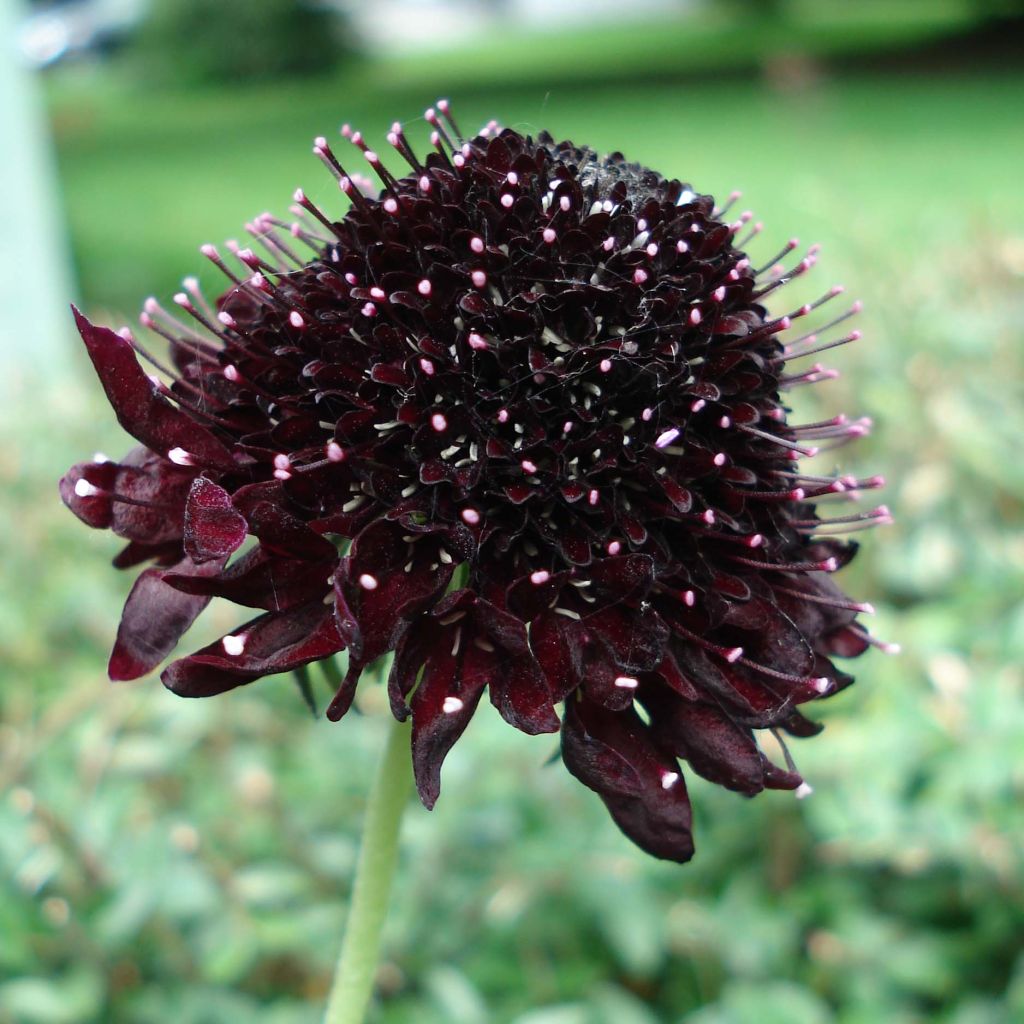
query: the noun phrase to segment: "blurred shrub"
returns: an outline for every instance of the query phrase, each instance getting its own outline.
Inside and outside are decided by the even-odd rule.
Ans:
[[[153,0],[151,12],[140,31],[132,51],[147,79],[161,84],[192,85],[227,83],[321,73],[332,68],[346,49],[344,23],[338,13],[298,0]]]

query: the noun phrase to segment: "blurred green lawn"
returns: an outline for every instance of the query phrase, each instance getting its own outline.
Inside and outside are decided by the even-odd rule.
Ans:
[[[826,734],[794,752],[817,792],[804,803],[774,792],[751,802],[694,781],[698,857],[685,869],[649,861],[618,835],[596,799],[548,761],[554,741],[515,735],[484,707],[447,764],[437,812],[411,808],[376,1020],[384,1024],[917,1024],[999,1024],[1024,1019],[1024,606],[1023,346],[1024,309],[1024,75],[898,75],[891,72],[770,87],[756,80],[459,88],[451,98],[464,126],[495,118],[519,128],[542,128],[635,158],[721,195],[736,187],[766,225],[765,257],[792,233],[825,246],[814,288],[842,281],[865,300],[864,341],[835,355],[845,375],[804,405],[873,416],[878,430],[843,462],[852,471],[885,472],[898,525],[870,536],[846,586],[879,606],[878,632],[905,645],[899,659],[869,653],[856,666],[859,684],[821,708]],[[66,366],[20,369],[21,398],[4,403],[0,474],[4,592],[0,613],[0,710],[0,1022],[311,1024],[317,1021],[344,915],[361,811],[381,734],[380,688],[364,686],[357,713],[336,726],[312,720],[285,679],[208,702],[181,702],[150,682],[110,688],[103,667],[130,578],[108,569],[114,538],[89,532],[57,505],[54,480],[71,461],[125,445],[77,348]],[[243,221],[266,209],[285,211],[295,185],[334,210],[341,198],[310,152],[311,138],[349,120],[375,139],[398,117],[420,132],[419,112],[436,97],[398,80],[359,87],[349,78],[184,95],[138,91],[116,76],[81,73],[54,83],[53,112],[66,204],[87,309],[115,324],[131,321],[144,295],[169,296],[187,272],[216,288],[195,247],[241,233]],[[217,607],[189,646],[231,628],[238,619]]]

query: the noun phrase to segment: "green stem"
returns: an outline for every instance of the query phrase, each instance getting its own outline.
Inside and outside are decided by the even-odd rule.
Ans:
[[[392,721],[386,744],[368,802],[362,842],[355,878],[349,915],[324,1018],[324,1024],[363,1024],[372,993],[380,947],[381,933],[387,910],[396,861],[400,821],[411,790],[409,725]]]

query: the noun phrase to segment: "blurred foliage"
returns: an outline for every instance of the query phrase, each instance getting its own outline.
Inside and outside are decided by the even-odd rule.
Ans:
[[[1024,313],[1024,133],[1009,130],[1024,108],[1022,75],[829,78],[819,69],[809,78],[546,90],[520,85],[452,97],[466,125],[498,117],[521,128],[546,127],[681,175],[720,195],[739,185],[766,223],[764,257],[793,229],[825,243],[824,273],[843,276],[866,301],[864,342],[833,354],[844,378],[800,399],[800,414],[871,413],[877,433],[843,456],[850,472],[886,472],[898,525],[869,537],[845,584],[878,607],[878,634],[904,643],[901,658],[868,654],[856,666],[859,684],[820,707],[826,734],[793,751],[817,792],[803,803],[775,792],[750,800],[692,781],[699,854],[685,869],[648,860],[617,833],[597,799],[548,761],[556,742],[517,735],[484,706],[447,763],[437,811],[410,808],[375,1021],[384,1024],[1003,1024],[1024,1018],[1024,533],[1024,353],[1019,342]],[[0,586],[0,1023],[311,1024],[318,1022],[348,898],[360,817],[380,741],[385,702],[379,687],[363,686],[355,713],[338,726],[309,718],[290,680],[268,681],[213,701],[181,701],[151,682],[111,688],[102,671],[129,579],[106,566],[116,541],[85,529],[56,502],[55,480],[72,459],[125,447],[78,349],[65,366],[11,368],[2,380],[0,467]],[[217,240],[266,207],[284,209],[295,184],[334,210],[339,193],[308,153],[309,139],[345,117],[376,136],[433,97],[341,78],[186,95],[137,93],[113,76],[80,73],[54,84],[54,116],[70,221],[89,310],[120,324],[151,287],[168,296],[199,261],[195,245]],[[231,608],[215,605],[187,644],[196,647],[237,624]],[[836,279],[817,273],[784,299],[788,309]]]
[[[339,12],[314,5],[310,0],[152,0],[150,10],[127,55],[148,82],[179,86],[211,85],[325,73],[335,65],[346,47],[343,22]]]

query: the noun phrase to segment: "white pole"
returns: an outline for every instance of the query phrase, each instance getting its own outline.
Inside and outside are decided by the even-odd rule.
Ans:
[[[72,333],[68,304],[74,297],[68,247],[48,125],[35,73],[17,48],[17,32],[26,14],[21,0],[0,0],[0,370],[52,366],[54,358],[64,363]]]

